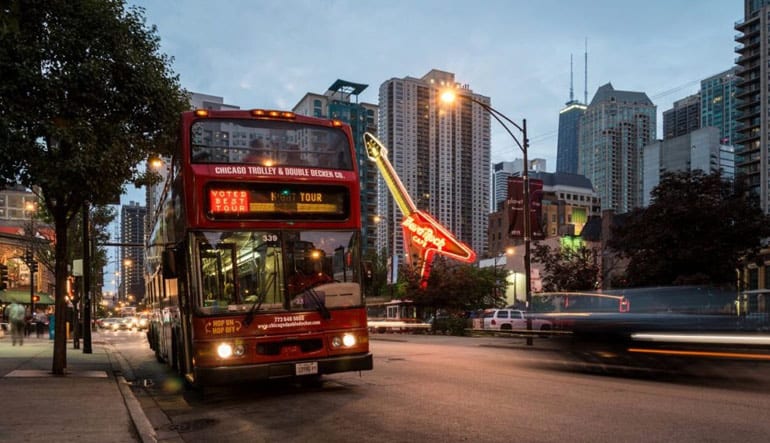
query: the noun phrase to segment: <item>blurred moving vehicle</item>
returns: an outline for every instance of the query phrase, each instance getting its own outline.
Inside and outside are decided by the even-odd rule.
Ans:
[[[149,327],[149,315],[147,314],[141,314],[135,317],[135,324],[137,329],[140,330],[147,330]]]
[[[120,321],[119,325],[120,325],[119,329],[126,330],[132,330],[137,328],[137,325],[136,318],[132,316],[128,317],[124,317],[120,319]]]
[[[97,324],[100,328],[113,331],[119,329],[120,318],[110,317],[106,318],[98,319]]]

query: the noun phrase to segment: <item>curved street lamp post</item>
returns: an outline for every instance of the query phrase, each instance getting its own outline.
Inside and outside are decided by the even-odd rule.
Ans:
[[[523,220],[525,253],[524,251],[525,286],[527,321],[527,345],[532,345],[532,325],[531,312],[532,308],[531,281],[531,246],[530,195],[528,171],[528,153],[529,141],[527,137],[527,124],[526,119],[522,119],[522,125],[518,124],[502,113],[489,105],[468,95],[458,95],[452,90],[443,91],[440,97],[443,102],[452,103],[458,96],[480,106],[496,120],[502,126],[522,152],[523,160],[522,178],[523,182]],[[513,133],[506,122],[522,133],[522,143]]]

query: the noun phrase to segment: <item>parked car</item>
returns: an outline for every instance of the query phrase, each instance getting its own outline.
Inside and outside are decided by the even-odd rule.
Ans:
[[[507,330],[522,329],[527,329],[527,317],[524,311],[512,309],[486,309],[482,315],[483,321],[483,329]],[[551,330],[551,324],[549,321],[540,319],[532,318],[532,330]]]

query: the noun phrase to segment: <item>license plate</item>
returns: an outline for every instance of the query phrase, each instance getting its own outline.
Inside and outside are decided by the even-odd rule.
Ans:
[[[318,372],[318,362],[304,362],[295,364],[295,373],[297,376],[317,374]]]

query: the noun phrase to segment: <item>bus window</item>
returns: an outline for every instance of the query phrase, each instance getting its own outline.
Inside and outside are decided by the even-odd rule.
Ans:
[[[233,301],[234,297],[234,280],[233,276],[234,248],[230,245],[221,244],[214,246],[210,245],[201,249],[200,258],[200,265],[202,276],[202,292],[204,296],[204,306],[221,306],[225,307]]]

